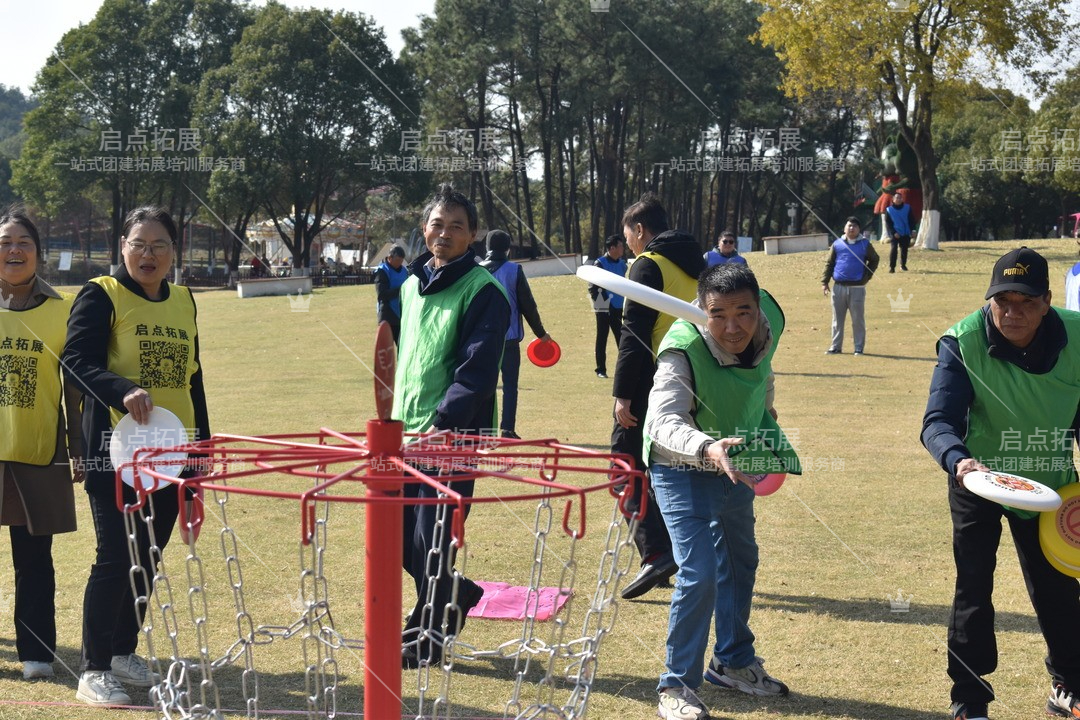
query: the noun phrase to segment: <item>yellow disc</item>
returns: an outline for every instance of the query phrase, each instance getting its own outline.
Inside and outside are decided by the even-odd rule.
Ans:
[[[1046,552],[1044,547],[1044,554],[1050,565],[1063,574],[1080,579],[1080,567],[1078,567],[1064,563],[1052,553]]]
[[[1040,543],[1045,556],[1055,568],[1064,573],[1076,577],[1080,577],[1080,483],[1072,483],[1056,490],[1062,499],[1062,505],[1055,511],[1041,513],[1039,520],[1039,531]]]

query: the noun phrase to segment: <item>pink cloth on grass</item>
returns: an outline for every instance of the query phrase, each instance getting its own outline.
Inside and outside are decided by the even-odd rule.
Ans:
[[[468,617],[476,618],[521,620],[528,616],[540,621],[548,620],[560,610],[569,598],[569,593],[554,587],[543,587],[534,592],[523,586],[513,586],[503,582],[476,582],[485,591],[482,600],[468,612]]]

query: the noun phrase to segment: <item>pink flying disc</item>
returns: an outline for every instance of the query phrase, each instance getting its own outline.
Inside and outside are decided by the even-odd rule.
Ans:
[[[539,337],[530,343],[527,348],[527,355],[530,361],[537,366],[544,368],[552,366],[557,363],[561,356],[561,350],[559,345],[554,341],[542,341]]]
[[[754,490],[756,496],[766,496],[772,494],[778,490],[786,479],[786,473],[771,473],[766,475],[755,485]]]

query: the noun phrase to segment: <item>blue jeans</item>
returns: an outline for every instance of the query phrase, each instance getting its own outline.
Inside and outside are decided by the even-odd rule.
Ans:
[[[714,654],[724,666],[740,668],[749,665],[755,660],[754,637],[748,625],[758,557],[758,548],[754,537],[753,490],[742,483],[734,484],[726,477],[710,472],[653,464],[650,469],[654,491],[670,535],[675,560],[679,566],[670,608],[666,655],[667,670],[661,675],[658,688],[685,686],[696,690],[702,683],[710,613],[714,618],[716,638]]]

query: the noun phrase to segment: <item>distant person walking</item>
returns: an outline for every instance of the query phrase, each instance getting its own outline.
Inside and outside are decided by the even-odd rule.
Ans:
[[[377,322],[387,322],[391,327],[395,344],[399,341],[401,318],[400,289],[408,276],[408,270],[404,267],[405,251],[399,246],[395,245],[374,272],[373,277],[377,299]]]
[[[621,336],[624,297],[594,285],[588,285],[596,321],[595,360],[596,364],[595,372],[598,378],[607,378],[606,348],[609,329],[618,349]],[[606,249],[605,254],[594,260],[593,265],[613,273],[624,278],[628,267],[625,255],[624,239],[618,235],[612,235],[607,238],[605,245]]]
[[[893,195],[891,204],[886,208],[885,217],[886,226],[890,237],[890,245],[889,272],[894,274],[899,247],[901,270],[908,271],[907,263],[908,251],[911,244],[912,222],[910,205],[906,204],[900,192]]]
[[[1080,311],[1080,262],[1076,262],[1066,275],[1065,282],[1065,308],[1069,310]],[[1076,242],[1080,247],[1080,239]]]
[[[879,257],[868,239],[861,236],[861,222],[853,216],[846,220],[844,236],[834,241],[830,249],[822,279],[823,293],[827,297],[830,293],[829,282],[833,281],[832,298],[832,340],[826,354],[841,354],[846,316],[850,310],[852,321],[852,331],[854,338],[854,355],[862,355],[865,344],[865,285],[872,277],[879,263]]]
[[[501,370],[503,384],[502,409],[500,420],[500,432],[503,437],[517,439],[516,418],[520,364],[520,344],[524,336],[522,320],[523,315],[536,337],[549,342],[551,338],[544,328],[530,286],[521,266],[507,258],[512,242],[510,235],[504,231],[495,229],[486,234],[487,255],[481,263],[506,290],[510,303],[510,323],[507,331]]]
[[[703,257],[709,267],[717,265],[730,263],[743,264],[747,264],[745,258],[738,254],[736,243],[736,237],[733,231],[729,230],[724,230],[717,239],[717,243],[715,248],[706,252]]]

